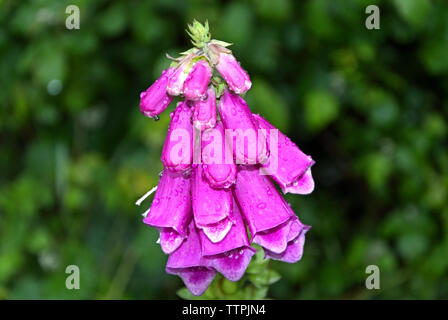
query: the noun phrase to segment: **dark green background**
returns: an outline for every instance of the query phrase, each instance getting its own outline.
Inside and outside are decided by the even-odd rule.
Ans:
[[[269,289],[270,298],[295,299],[317,298],[368,299],[448,298],[448,205],[446,200],[448,184],[447,124],[448,108],[448,3],[444,1],[408,0],[384,1],[279,0],[227,1],[37,1],[0,0],[0,298],[96,298],[139,299],[176,298],[176,290],[182,286],[180,279],[164,273],[166,257],[155,242],[158,233],[142,223],[141,216],[150,202],[138,207],[133,203],[156,183],[162,166],[159,159],[172,107],[156,123],[140,114],[138,106],[140,92],[148,87],[169,63],[165,56],[166,51],[174,56],[190,47],[184,28],[195,18],[201,21],[208,19],[213,37],[235,44],[230,48],[253,79],[253,88],[245,95],[253,112],[259,112],[291,137],[302,149],[316,160],[313,170],[317,189],[309,196],[286,195],[302,222],[313,226],[307,237],[304,256],[298,264],[272,263],[283,278]],[[65,266],[77,264],[81,271],[81,290],[71,292],[65,288]],[[366,265],[377,264],[381,271],[381,290],[367,290],[364,285]],[[365,9],[368,4],[378,4],[381,11],[381,30],[367,30]],[[81,30],[67,30],[65,9],[68,4],[78,4],[81,14]],[[51,96],[48,83],[57,78],[63,86],[59,94]]]

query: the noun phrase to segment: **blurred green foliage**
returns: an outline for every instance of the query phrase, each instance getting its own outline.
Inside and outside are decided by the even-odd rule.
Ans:
[[[200,21],[209,20],[213,37],[233,43],[232,50],[253,79],[253,89],[245,95],[252,110],[261,113],[286,133],[317,162],[313,170],[317,189],[309,196],[286,195],[302,222],[314,226],[308,233],[303,259],[295,265],[272,262],[271,267],[283,277],[271,286],[268,295],[272,298],[295,299],[315,298],[368,299],[448,298],[448,161],[447,144],[448,94],[448,3],[442,0],[346,1],[316,0],[175,1],[37,0],[24,1],[0,0],[0,298],[96,298],[174,299],[181,284],[179,278],[164,273],[166,258],[155,243],[158,233],[142,223],[141,216],[149,201],[137,208],[133,202],[157,183],[161,165],[159,158],[169,120],[167,111],[157,123],[142,116],[138,110],[139,93],[150,85],[169,63],[164,54],[174,55],[191,47],[183,29],[195,18]],[[367,290],[364,285],[366,265],[377,264],[381,271],[381,290]],[[81,271],[81,289],[72,291],[65,289],[65,266],[77,264]],[[376,3],[381,9],[381,30],[365,29],[365,7]],[[78,4],[81,14],[81,29],[67,31],[65,7],[70,4]]]

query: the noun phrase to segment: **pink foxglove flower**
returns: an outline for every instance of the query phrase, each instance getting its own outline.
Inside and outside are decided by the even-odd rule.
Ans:
[[[184,83],[183,90],[184,95],[187,100],[196,101],[202,98],[206,93],[210,80],[212,76],[212,70],[208,62],[204,60],[201,60],[194,64],[192,69],[189,73]]]
[[[230,162],[226,164],[226,152],[228,152],[228,145],[225,138],[225,134],[222,122],[219,121],[214,129],[205,130],[202,135],[202,141],[201,145],[202,149],[202,159],[203,165],[202,165],[204,177],[213,188],[229,188],[235,183],[236,179],[237,167],[234,163],[232,157],[229,156]]]
[[[202,99],[192,103],[193,113],[193,124],[195,128],[202,131],[209,128],[213,128],[216,124],[217,119],[216,102],[216,96],[214,87],[210,86],[206,92],[206,96]]]
[[[217,243],[213,243],[203,232],[200,232],[200,237],[202,245],[202,253],[208,265],[214,268],[230,281],[237,281],[241,279],[252,257],[256,251],[250,246],[245,225],[242,218],[238,205],[234,201],[233,206],[233,212],[235,224],[231,229],[226,237],[221,241]]]
[[[166,88],[167,93],[173,96],[177,96],[183,94],[184,84],[192,67],[192,61],[188,58],[181,63],[175,69],[169,78]]]
[[[147,224],[158,229],[160,233],[160,242],[163,252],[169,254],[176,250],[187,236],[187,226],[192,217],[191,198],[191,187],[190,178],[184,174],[180,173],[173,173],[165,169],[160,179],[159,184],[150,209],[143,221]]]
[[[174,68],[170,68],[163,71],[159,79],[154,82],[148,89],[140,94],[140,109],[143,114],[148,117],[153,117],[157,116],[165,110],[174,98],[167,94],[166,89],[167,84],[170,77],[174,73]]]
[[[280,186],[284,193],[307,194],[311,193],[314,188],[314,182],[311,173],[311,166],[315,163],[313,159],[302,152],[287,136],[282,133],[265,119],[259,115],[254,114],[253,117],[259,129],[266,129],[267,134],[266,139],[269,150],[270,148],[271,135],[274,130],[277,134],[278,143],[275,146],[275,150],[271,151],[267,162],[262,165],[266,171]]]
[[[166,168],[172,171],[184,171],[190,167],[192,163],[193,153],[192,146],[193,148],[193,135],[191,118],[192,112],[185,102],[178,103],[179,104],[171,115],[171,120],[165,142],[162,152],[161,159],[165,167]]]
[[[235,154],[236,163],[243,164],[249,164],[262,163],[267,160],[267,149],[266,140],[264,134],[259,131],[248,106],[244,99],[226,89],[220,100],[219,107],[219,111],[225,129],[228,136],[228,143],[231,144]]]
[[[210,240],[214,243],[221,241],[231,229],[234,222],[233,217],[233,209],[232,192],[228,189],[218,189],[212,188],[203,175],[202,170],[202,166],[198,166],[192,170],[192,202],[194,218],[197,227],[203,231]]]
[[[242,94],[249,90],[252,84],[248,74],[241,66],[240,64],[231,53],[221,52],[219,54],[219,60],[217,64],[216,63],[216,68],[228,85],[231,90],[237,94]]]
[[[275,181],[285,193],[308,194],[314,190],[314,182],[311,174],[312,158],[304,153],[282,133],[259,115],[253,115],[246,102],[239,95],[250,89],[251,85],[249,77],[226,47],[227,43],[211,39],[207,26],[195,22],[190,31],[195,47],[178,58],[173,58],[173,67],[164,71],[159,79],[141,95],[140,108],[146,116],[155,118],[166,109],[176,95],[181,100],[170,115],[171,119],[161,157],[164,169],[157,188],[150,191],[143,198],[157,189],[150,209],[145,213],[144,223],[157,229],[160,234],[159,242],[163,252],[169,255],[165,271],[180,277],[193,295],[202,295],[218,272],[231,281],[237,281],[242,278],[256,250],[252,247],[251,243],[262,246],[266,258],[292,263],[299,261],[302,257],[305,235],[310,227],[302,223],[274,186]],[[218,76],[211,79],[215,67],[223,79]],[[193,158],[193,151],[199,150],[199,162],[196,152]]]
[[[195,295],[201,295],[208,287],[216,275],[216,269],[208,267],[202,256],[201,244],[199,236],[193,222],[191,222],[189,226],[189,233],[188,237],[177,250],[170,254],[166,267],[166,272],[170,274],[179,275],[190,292]]]

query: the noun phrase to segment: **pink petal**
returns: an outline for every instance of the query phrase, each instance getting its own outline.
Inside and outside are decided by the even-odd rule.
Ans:
[[[193,124],[197,129],[202,131],[209,128],[213,128],[216,124],[217,111],[216,110],[216,97],[214,87],[210,86],[206,93],[206,97],[202,99],[192,102],[193,110],[194,110],[193,115]]]
[[[228,85],[231,90],[237,94],[242,94],[249,90],[252,84],[250,80],[249,75],[246,73],[232,54],[228,53],[221,52],[219,55],[219,61],[216,68]]]
[[[167,134],[164,146],[162,152],[161,159],[166,169],[177,172],[184,171],[191,167],[193,155],[193,130],[191,120],[192,111],[185,102],[181,102],[170,116],[172,119]]]
[[[202,141],[201,146],[202,150],[203,172],[204,176],[210,185],[214,188],[228,188],[234,184],[236,180],[236,173],[237,169],[232,158],[230,163],[226,163],[225,158],[226,147],[227,147],[225,138],[224,129],[222,123],[218,122],[215,128],[205,130],[202,135]]]
[[[262,166],[265,174],[269,174],[280,186],[284,193],[308,194],[312,192],[314,188],[314,182],[311,175],[311,166],[315,163],[312,158],[301,151],[287,136],[282,133],[265,119],[259,115],[252,115],[258,128],[266,130],[266,138],[269,151],[269,158]],[[275,144],[275,137],[279,138]]]
[[[239,96],[230,92],[229,90],[225,90],[223,95],[220,100],[219,107],[219,111],[226,133],[227,142],[231,147],[234,152],[236,163],[241,164],[249,164],[262,163],[266,161],[268,156],[267,151],[266,139],[263,133],[259,132],[250,110],[245,101]]]
[[[192,217],[191,202],[191,196],[190,192],[191,184],[190,178],[182,174],[174,174],[165,169],[161,178],[149,212],[143,220],[148,225],[158,228],[160,231],[160,238],[162,249],[165,253],[170,253],[180,240],[186,237],[188,224]]]
[[[140,94],[140,110],[145,116],[149,117],[153,117],[163,112],[172,101],[173,97],[169,96],[166,91],[166,87],[170,76],[174,71],[174,68],[170,68],[165,70],[164,70],[158,80],[157,80],[145,91]]]
[[[281,225],[290,220],[291,214],[285,206],[282,197],[267,176],[260,175],[256,166],[240,166],[237,175],[237,181],[234,188],[234,194],[240,209],[248,225],[253,237],[257,236],[260,232],[267,231]]]
[[[222,240],[229,231],[233,223],[232,210],[232,192],[228,189],[218,189],[212,188],[204,178],[202,172],[202,166],[198,165],[192,172],[192,203],[194,218],[197,227],[203,230],[212,242],[217,242]]]
[[[186,99],[194,101],[201,99],[206,93],[212,74],[212,70],[207,61],[201,60],[194,65],[187,78],[184,83],[183,92]]]

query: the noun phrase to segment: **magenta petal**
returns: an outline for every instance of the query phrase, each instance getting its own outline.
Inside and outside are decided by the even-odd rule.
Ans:
[[[186,99],[194,101],[201,99],[206,93],[212,74],[212,70],[207,61],[201,60],[194,65],[187,78],[184,83],[183,92]]]
[[[192,162],[193,154],[192,145],[193,147],[193,130],[191,120],[192,111],[185,102],[180,102],[174,111],[170,116],[172,119],[167,134],[164,146],[162,152],[161,159],[166,169],[173,171],[184,171],[190,167]]]
[[[234,152],[236,163],[241,164],[253,164],[265,162],[268,156],[265,136],[261,131],[259,132],[250,110],[244,99],[237,95],[232,93],[228,90],[225,90],[223,95],[220,100],[219,107],[219,112],[225,129],[227,142],[231,147]]]
[[[252,242],[258,244],[263,247],[275,253],[281,253],[286,249],[287,245],[287,239],[290,229],[291,220],[281,225],[263,232],[259,233],[253,237]]]
[[[232,194],[230,190],[226,189],[213,189],[204,178],[202,172],[202,168],[199,164],[192,172],[192,204],[195,224],[198,228],[202,229],[212,242],[217,242],[222,240],[229,231],[233,223],[232,210]]]
[[[197,129],[202,131],[209,128],[213,128],[216,124],[217,113],[216,108],[216,97],[214,87],[210,86],[206,94],[206,98],[193,102],[192,104],[194,112],[193,113],[193,124]]]
[[[184,84],[187,78],[192,66],[191,60],[187,59],[176,67],[171,75],[168,80],[166,89],[167,93],[171,95],[172,96],[177,96],[183,93],[183,90]]]
[[[203,172],[204,176],[210,185],[215,188],[228,188],[234,184],[236,180],[236,174],[237,170],[236,166],[233,162],[233,158],[228,164],[225,160],[225,153],[227,149],[224,130],[222,123],[218,122],[215,128],[205,130],[202,135],[202,142],[201,144],[202,152]]]
[[[188,227],[188,235],[180,247],[169,256],[167,264],[167,268],[183,268],[203,266],[202,260],[200,239],[197,231],[194,225],[194,221],[191,221]]]
[[[182,174],[174,174],[165,169],[161,178],[149,212],[143,220],[143,222],[160,230],[160,239],[162,250],[166,253],[170,253],[176,245],[180,238],[182,239],[186,237],[188,224],[192,217],[190,188],[191,188],[190,178]]]
[[[217,243],[211,242],[201,231],[200,234],[203,258],[207,265],[214,268],[228,279],[232,281],[238,281],[243,275],[251,259],[255,252],[250,246],[245,225],[237,204],[233,203],[233,212],[235,224],[223,240]]]
[[[179,275],[190,292],[195,295],[201,295],[208,287],[216,274],[216,271],[206,266],[202,260],[201,251],[201,246],[198,234],[192,221],[189,226],[189,232],[188,236],[179,248],[170,255],[166,267],[166,273]]]
[[[221,52],[219,55],[219,61],[216,68],[228,85],[230,89],[234,92],[238,94],[242,94],[251,88],[252,84],[248,74],[246,72],[240,65],[239,63],[231,53],[227,53]]]
[[[203,231],[199,231],[203,256],[211,256],[216,255],[227,252],[234,249],[242,247],[250,246],[245,225],[239,209],[237,204],[233,201],[233,215],[234,223],[232,227],[224,239],[216,243],[213,242],[205,235]]]
[[[241,279],[245,272],[248,266],[253,255],[255,254],[256,250],[250,247],[241,247],[227,252],[219,255],[213,256],[204,257],[208,264],[214,268],[226,278],[231,281],[237,281]]]
[[[293,240],[289,242],[285,251],[279,254],[272,252],[268,250],[265,250],[266,257],[276,260],[278,260],[289,263],[294,263],[298,262],[301,258],[303,254],[303,249],[305,241],[305,233],[311,228],[308,226],[304,226],[299,236],[298,236]]]
[[[304,195],[309,194],[313,192],[315,186],[311,171],[311,168],[308,168],[302,176],[297,180],[291,184],[287,185],[284,191],[285,193],[302,194]]]
[[[315,163],[312,158],[301,151],[287,136],[282,133],[265,119],[259,115],[254,114],[253,117],[258,128],[266,131],[266,139],[269,152],[269,158],[262,166],[264,173],[270,175],[279,185],[284,193],[308,194],[314,190],[314,182],[311,175],[311,166]]]
[[[166,268],[166,272],[170,274],[178,275],[183,281],[186,287],[193,295],[198,296],[202,295],[207,289],[213,280],[216,274],[216,271],[210,268],[206,267],[192,267],[188,268],[176,269],[170,268]]]
[[[180,234],[171,228],[159,228],[160,233],[159,242],[161,246],[162,250],[165,254],[170,254],[176,250],[182,243],[185,237]]]
[[[174,68],[170,68],[165,70],[164,70],[158,80],[157,80],[145,91],[140,94],[140,110],[145,116],[149,117],[153,117],[163,112],[172,101],[173,97],[169,96],[166,91],[166,88],[169,78],[174,71]]]
[[[285,206],[282,197],[278,192],[273,184],[266,175],[260,175],[256,166],[240,166],[237,175],[237,181],[234,188],[234,193],[240,209],[254,238],[258,233],[269,230],[281,225],[290,220],[291,214]]]

